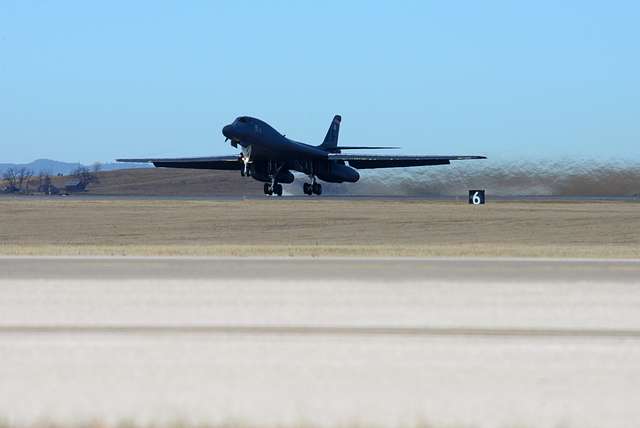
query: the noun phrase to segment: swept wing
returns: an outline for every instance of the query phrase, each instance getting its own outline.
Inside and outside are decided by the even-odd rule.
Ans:
[[[414,155],[410,156],[404,155],[368,155],[346,154],[328,154],[330,160],[344,161],[348,162],[349,166],[359,169],[390,168],[418,166],[443,165],[448,164],[453,160],[487,159],[485,156],[425,155]]]
[[[154,158],[132,159],[117,159],[118,162],[141,163],[151,163],[157,167],[181,168],[196,169],[227,170],[238,170],[242,162],[240,160],[238,156],[219,156],[217,157],[206,157],[184,158]]]

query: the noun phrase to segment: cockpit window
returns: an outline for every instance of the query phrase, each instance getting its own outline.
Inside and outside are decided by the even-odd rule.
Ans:
[[[249,119],[246,117],[240,117],[236,120],[238,120],[238,122],[243,123],[249,123]]]

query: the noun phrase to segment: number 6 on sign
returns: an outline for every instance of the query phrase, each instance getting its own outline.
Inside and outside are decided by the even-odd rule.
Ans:
[[[485,190],[469,190],[469,204],[478,205],[486,204],[485,203]]]

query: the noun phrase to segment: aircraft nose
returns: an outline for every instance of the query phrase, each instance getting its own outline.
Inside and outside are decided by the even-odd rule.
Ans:
[[[227,125],[223,127],[222,131],[223,135],[227,138],[233,138],[233,129],[232,125]]]

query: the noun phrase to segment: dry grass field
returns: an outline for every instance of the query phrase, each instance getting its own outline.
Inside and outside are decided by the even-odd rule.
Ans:
[[[338,199],[193,200],[50,198],[7,197],[0,200],[0,255],[199,255],[406,256],[524,256],[557,257],[640,257],[640,204],[632,202],[493,202],[481,207],[453,201]]]
[[[111,171],[106,171],[98,173],[99,182],[90,184],[87,189],[87,194],[101,195],[164,196],[259,195],[263,194],[263,183],[250,179],[241,179],[239,172],[232,171],[199,170],[156,168],[145,168],[141,169],[130,169]],[[54,177],[54,184],[62,188],[69,177]]]

